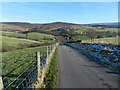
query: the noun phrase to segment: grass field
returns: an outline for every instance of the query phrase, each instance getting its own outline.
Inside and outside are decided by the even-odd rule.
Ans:
[[[96,28],[96,31],[107,31],[114,32],[118,32],[118,28],[110,28],[100,29]]]
[[[75,40],[88,40],[90,39],[86,36],[76,35],[78,36],[73,36],[72,39]]]
[[[36,46],[37,44],[41,44],[41,42],[30,40],[25,39],[13,38],[8,37],[0,36],[1,39],[2,37],[2,41],[0,42],[2,42],[1,46],[2,44],[2,49],[0,50],[7,51],[19,49],[26,48],[33,46]]]
[[[75,33],[82,34],[83,32],[88,30],[89,29],[88,26],[74,26],[72,27],[78,29],[73,32]]]
[[[101,29],[96,27],[84,26],[74,26],[72,27],[78,29],[73,32],[76,33],[82,34],[82,32],[87,31],[91,29],[92,30],[94,30],[98,32],[101,31],[99,32],[104,31],[117,32],[118,32],[118,28],[107,28]]]
[[[28,36],[29,39],[38,40],[38,41],[43,40],[51,40],[55,37],[52,35],[50,35],[41,33],[33,32],[34,33],[29,33]]]
[[[40,53],[42,54],[47,50],[45,46],[40,46],[42,47],[31,48],[19,50],[10,51],[8,52],[0,53],[1,55],[2,53],[2,71],[4,86],[8,85],[8,84],[14,80],[15,80],[16,77],[18,77],[18,75],[28,68],[32,63],[36,61],[36,52],[38,51],[42,52]]]
[[[92,43],[103,44],[107,44],[118,45],[119,43],[119,41],[118,41],[120,37],[112,37],[108,38],[105,38],[95,39],[91,42],[91,40],[86,40],[82,41],[83,43]]]
[[[1,32],[3,36],[14,37],[19,38],[17,37],[26,38],[26,36],[27,35],[18,33],[5,31],[0,31],[0,34]]]
[[[36,41],[47,40],[49,41],[54,39],[55,36],[47,34],[38,33],[36,32],[31,32],[33,33],[28,33],[27,39],[36,40]],[[1,31],[2,35],[5,36],[11,37],[22,38],[26,38],[26,34],[17,33],[13,32],[3,31]]]

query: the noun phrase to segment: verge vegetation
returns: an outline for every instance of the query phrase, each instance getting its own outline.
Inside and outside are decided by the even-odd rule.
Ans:
[[[56,88],[57,84],[58,72],[58,47],[57,47],[53,56],[50,63],[49,64],[48,69],[46,73],[46,75],[44,79],[44,83],[45,87],[43,88],[49,88],[53,89]]]

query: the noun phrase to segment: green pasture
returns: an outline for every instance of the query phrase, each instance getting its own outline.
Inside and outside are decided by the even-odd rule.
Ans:
[[[2,35],[5,36],[19,38],[25,38],[33,40],[41,41],[42,40],[53,40],[55,36],[47,34],[40,33],[34,32],[28,33],[27,35],[25,34],[13,32],[1,31],[0,32],[2,32]]]
[[[76,33],[82,34],[82,32],[90,30],[94,30],[98,32],[101,31],[99,32],[104,31],[117,32],[118,32],[118,28],[100,28],[96,27],[84,26],[74,26],[72,27],[77,29],[73,32]]]
[[[40,46],[42,47],[29,48],[25,49],[17,50],[6,52],[0,53],[1,55],[2,53],[2,73],[4,86],[8,85],[8,84],[14,80],[15,80],[16,76],[17,77],[24,71],[34,62],[36,61],[36,52],[38,51],[42,52],[40,53],[42,54],[47,50],[45,46]]]
[[[2,36],[0,36],[1,39],[2,37],[2,42],[1,40],[2,44],[1,43],[2,47],[3,52],[4,51],[8,51],[17,49],[26,48],[36,44],[40,44],[41,43],[36,41],[30,40],[25,39],[13,38]]]

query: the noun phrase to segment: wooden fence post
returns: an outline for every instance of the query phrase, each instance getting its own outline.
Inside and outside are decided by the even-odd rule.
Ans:
[[[50,47],[50,54],[52,50],[51,44]]]
[[[48,59],[48,45],[47,47],[47,61]]]
[[[38,78],[40,75],[40,70],[41,72],[40,68],[41,70],[40,65],[40,52],[37,52],[37,67],[38,71],[37,69],[38,74]]]
[[[4,90],[3,82],[2,78],[2,74],[0,77],[0,90]]]

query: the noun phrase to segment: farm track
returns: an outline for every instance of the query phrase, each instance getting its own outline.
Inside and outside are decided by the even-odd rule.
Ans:
[[[58,88],[118,88],[118,79],[119,75],[105,67],[101,65],[81,54],[77,51],[69,47],[64,45],[60,45],[59,50],[59,73],[58,84]]]

